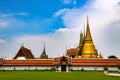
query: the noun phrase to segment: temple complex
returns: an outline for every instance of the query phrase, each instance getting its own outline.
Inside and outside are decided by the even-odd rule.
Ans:
[[[40,55],[40,57],[39,58],[35,58],[30,49],[28,49],[22,45],[15,56],[11,60],[7,59],[0,58],[0,70],[53,70],[61,72],[62,71],[67,71],[65,72],[72,71],[79,71],[83,70],[92,71],[96,70],[99,71],[103,71],[104,69],[104,67],[106,67],[111,71],[117,71],[120,64],[120,59],[104,59],[100,53],[98,53],[97,49],[96,49],[93,41],[92,38],[90,30],[89,21],[87,17],[86,33],[82,33],[82,30],[80,33],[80,38],[79,45],[75,48],[73,48],[67,49],[66,54],[65,56],[55,57],[49,58],[46,52],[45,44],[44,43],[43,51]]]

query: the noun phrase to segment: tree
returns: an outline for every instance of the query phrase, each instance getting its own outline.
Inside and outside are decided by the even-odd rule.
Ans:
[[[105,65],[104,69],[104,73],[107,74],[108,73],[108,69]]]
[[[108,68],[106,67],[104,67],[104,71],[108,71]]]
[[[118,71],[120,74],[120,65],[118,65]]]
[[[107,57],[109,58],[107,59],[118,59],[115,55],[111,55]]]

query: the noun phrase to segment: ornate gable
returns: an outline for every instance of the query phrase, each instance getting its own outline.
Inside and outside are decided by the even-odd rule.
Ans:
[[[18,59],[20,57],[24,57],[26,59],[34,59],[34,57],[31,51],[31,50],[28,49],[23,46],[22,45],[20,49],[13,59]]]

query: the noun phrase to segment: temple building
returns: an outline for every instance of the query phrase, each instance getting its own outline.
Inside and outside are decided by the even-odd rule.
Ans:
[[[117,71],[120,64],[120,59],[104,59],[101,54],[98,53],[97,49],[96,49],[93,41],[92,38],[89,25],[89,21],[87,17],[87,19],[86,34],[81,31],[80,34],[80,38],[79,45],[75,48],[71,48],[66,51],[66,56],[55,57],[49,58],[46,52],[45,44],[44,43],[43,51],[39,58],[35,58],[30,49],[28,49],[22,45],[13,59],[9,60],[10,59],[6,59],[0,58],[0,70],[43,70],[48,70],[60,71],[67,71],[65,72],[72,71],[79,71],[83,70],[92,71],[103,71],[104,69],[104,67],[106,67],[111,71]]]
[[[17,53],[14,57],[13,59],[34,59],[34,57],[30,49],[25,48],[23,44]]]
[[[87,20],[86,32],[86,36],[84,33],[84,36],[81,30],[80,37],[79,46],[76,48],[68,49],[66,55],[70,56],[68,57],[77,58],[103,58],[101,54],[98,54],[98,53],[97,49],[96,49],[94,44],[92,38],[89,25],[89,21],[87,17]]]

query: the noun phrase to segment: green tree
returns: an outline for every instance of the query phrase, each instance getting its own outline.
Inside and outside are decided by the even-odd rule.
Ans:
[[[115,55],[111,55],[107,57],[109,58],[107,59],[118,59]]]

